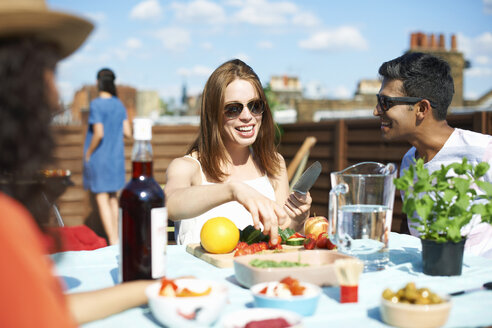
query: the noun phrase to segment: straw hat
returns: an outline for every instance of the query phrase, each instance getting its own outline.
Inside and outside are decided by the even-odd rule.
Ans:
[[[45,0],[0,0],[0,38],[31,36],[44,41],[52,42],[60,47],[60,54],[62,58],[66,57],[79,48],[89,35],[93,28],[93,24],[85,19],[65,13],[50,10],[47,6]]]

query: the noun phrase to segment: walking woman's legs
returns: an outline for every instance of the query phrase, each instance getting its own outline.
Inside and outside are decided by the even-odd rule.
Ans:
[[[111,245],[117,244],[119,240],[117,224],[117,216],[115,221],[114,219],[110,203],[110,193],[98,193],[94,196],[96,196],[96,201],[98,205],[99,213],[102,223],[107,235],[110,246]]]

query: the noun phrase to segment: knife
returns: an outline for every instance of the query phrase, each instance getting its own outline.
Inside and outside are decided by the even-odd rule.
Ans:
[[[488,282],[484,284],[482,285],[484,286],[472,289],[464,290],[448,294],[451,296],[456,296],[472,292],[482,290],[489,289],[487,290],[492,290],[492,282]]]
[[[316,161],[307,169],[305,171],[293,187],[292,190],[298,192],[302,194],[306,194],[310,189],[313,185],[321,173],[322,167],[319,161]]]

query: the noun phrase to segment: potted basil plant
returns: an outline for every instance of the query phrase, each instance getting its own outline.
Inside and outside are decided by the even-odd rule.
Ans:
[[[405,171],[401,177],[394,180],[396,188],[403,192],[403,212],[407,214],[408,219],[417,224],[416,228],[420,233],[422,248],[423,272],[430,275],[461,275],[464,245],[466,240],[466,235],[462,235],[462,228],[471,222],[474,215],[479,214],[482,222],[492,223],[492,184],[485,181],[479,180],[489,169],[490,165],[486,161],[473,166],[464,157],[462,161],[444,166],[430,174],[424,166],[424,161],[419,159]]]

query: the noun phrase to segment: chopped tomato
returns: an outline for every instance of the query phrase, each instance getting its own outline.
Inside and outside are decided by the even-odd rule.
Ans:
[[[266,294],[268,287],[266,286],[258,293],[262,294]]]
[[[246,242],[240,242],[236,245],[235,250],[243,249],[249,246],[248,245]]]
[[[295,238],[306,238],[305,236],[300,233],[297,232],[295,233],[288,238],[288,239]]]
[[[261,242],[257,244],[261,245],[260,246],[261,250],[268,250],[268,243],[264,242]]]
[[[279,282],[282,283],[286,284],[289,288],[292,295],[303,295],[305,289],[306,288],[300,285],[298,280],[290,277],[286,277]]]
[[[167,279],[164,276],[161,280],[161,287],[159,293],[160,295],[164,295],[167,286],[170,286],[170,289],[171,287],[173,291],[176,291],[178,287],[177,286],[174,282],[173,280]],[[169,289],[169,287],[167,288]]]
[[[283,239],[279,236],[277,236],[277,242],[274,246],[274,244],[272,244],[272,240],[270,240],[268,244],[270,250],[271,249],[279,249],[276,246],[281,244],[282,240]]]

